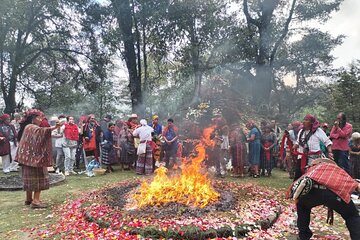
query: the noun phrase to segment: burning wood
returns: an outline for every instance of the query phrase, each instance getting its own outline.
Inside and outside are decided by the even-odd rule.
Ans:
[[[133,197],[135,203],[135,207],[140,208],[147,205],[154,206],[159,206],[171,203],[178,203],[203,208],[210,203],[215,202],[219,199],[220,195],[212,186],[207,174],[201,172],[202,163],[206,157],[205,145],[211,147],[215,144],[210,139],[211,134],[215,128],[214,126],[204,129],[202,141],[195,146],[196,155],[194,155],[187,159],[183,159],[181,166],[181,174],[176,175],[171,177],[167,175],[167,169],[162,166],[155,170],[155,177],[151,183],[144,181],[136,193]]]

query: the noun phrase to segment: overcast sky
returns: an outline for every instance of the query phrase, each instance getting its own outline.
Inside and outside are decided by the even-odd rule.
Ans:
[[[360,0],[344,0],[340,7],[339,11],[334,13],[330,20],[320,27],[321,29],[329,31],[331,34],[336,35],[342,34],[346,35],[343,44],[339,46],[333,51],[333,55],[337,58],[334,63],[334,67],[348,66],[353,60],[357,59],[360,60]]]

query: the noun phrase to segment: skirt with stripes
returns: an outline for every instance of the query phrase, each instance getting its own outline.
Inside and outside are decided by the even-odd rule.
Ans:
[[[149,175],[153,173],[153,162],[152,147],[150,143],[147,143],[146,146],[146,150],[145,154],[143,154],[139,155],[136,164],[136,173],[138,174],[142,174]]]
[[[39,191],[49,189],[49,176],[48,172],[47,167],[33,167],[22,165],[22,171],[23,187],[24,191]]]

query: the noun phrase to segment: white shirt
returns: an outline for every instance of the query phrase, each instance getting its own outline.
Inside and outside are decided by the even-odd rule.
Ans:
[[[142,141],[151,141],[152,139],[151,133],[155,131],[154,130],[152,127],[145,125],[147,126],[142,126],[134,130],[133,135],[134,136],[139,136],[141,142]]]
[[[63,146],[63,144],[65,140],[64,134],[64,130],[65,126],[63,125],[61,128],[53,130],[52,135],[53,138],[55,138],[55,147],[60,148],[64,147]]]
[[[332,142],[328,137],[324,131],[320,128],[318,128],[311,136],[308,141],[307,144],[309,148],[309,152],[316,152],[321,151],[320,144],[321,141],[327,148],[330,145],[332,145]],[[306,130],[306,131],[303,129],[299,131],[297,141],[297,145],[300,145],[299,146],[299,152],[303,153],[304,151],[303,147],[299,144],[300,140],[300,137],[302,137],[301,141],[302,139],[303,141],[305,137],[310,131],[311,130]],[[306,132],[303,134],[301,134],[303,130],[304,131]]]

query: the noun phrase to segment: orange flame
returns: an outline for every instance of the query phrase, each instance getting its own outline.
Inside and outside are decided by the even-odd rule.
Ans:
[[[181,167],[181,175],[176,175],[171,177],[167,176],[167,169],[162,166],[155,171],[155,175],[153,180],[151,183],[143,182],[137,192],[133,195],[133,199],[135,202],[135,207],[140,208],[147,205],[154,206],[160,206],[169,203],[174,202],[187,205],[203,208],[210,203],[218,200],[220,195],[214,189],[206,173],[201,173],[201,165],[206,156],[204,145],[212,144],[213,145],[209,135],[213,132],[209,129],[204,132],[202,143],[197,144],[195,148],[198,156],[193,156],[189,159],[183,159]]]
[[[215,125],[209,127],[204,129],[203,132],[202,142],[207,146],[213,148],[215,145],[215,140],[214,142],[211,138],[211,135],[214,131],[216,127]]]

